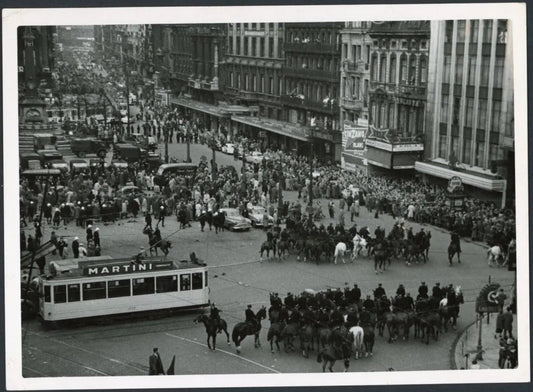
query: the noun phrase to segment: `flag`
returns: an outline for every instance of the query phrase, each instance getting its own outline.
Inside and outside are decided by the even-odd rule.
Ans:
[[[170,365],[166,373],[168,375],[174,375],[175,373],[175,368],[174,370],[175,362],[175,355],[174,355]]]

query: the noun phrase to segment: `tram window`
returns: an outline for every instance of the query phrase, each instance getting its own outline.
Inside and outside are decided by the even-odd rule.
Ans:
[[[205,271],[205,282],[204,286],[207,287],[208,285],[208,271]]]
[[[47,302],[51,302],[51,290],[50,286],[44,286],[44,301]]]
[[[83,300],[89,300],[102,299],[106,298],[106,283],[104,280],[103,282],[83,283]]]
[[[68,302],[75,302],[80,301],[80,285],[78,284],[69,284],[68,287]]]
[[[54,303],[65,303],[66,301],[66,285],[57,285],[59,286],[54,286]]]
[[[119,297],[130,296],[130,279],[125,279],[121,280],[116,280],[108,281],[108,298],[114,298]]]
[[[204,275],[200,272],[198,273],[193,273],[192,276],[192,288],[193,290],[202,289],[202,275]]]
[[[175,275],[171,276],[160,276],[156,278],[156,292],[159,293],[172,292],[176,292],[177,290],[177,277],[178,276]]]
[[[133,295],[137,295],[154,294],[154,278],[152,277],[150,278],[143,278],[133,279]]]
[[[182,274],[184,275],[180,275],[180,290],[182,291],[186,291],[191,290],[190,282],[191,276],[190,278],[190,274]]]

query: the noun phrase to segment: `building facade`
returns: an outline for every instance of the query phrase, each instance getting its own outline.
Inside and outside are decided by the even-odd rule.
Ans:
[[[372,22],[357,21],[359,22],[345,22],[345,27],[341,31],[341,41],[342,45],[341,58],[340,105],[340,122],[342,129],[342,152],[341,163],[342,167],[348,170],[365,169],[365,140],[368,129],[368,106],[369,102],[368,97],[370,78],[370,52],[372,44],[372,38],[367,34]]]
[[[460,177],[471,193],[507,204],[512,203],[514,199],[514,132],[513,67],[512,59],[511,24],[506,20],[458,20],[454,21],[432,21],[428,88],[427,133],[425,162],[417,162],[416,169],[430,179],[444,181],[454,176]]]
[[[367,150],[367,161],[372,171],[401,174],[411,174],[415,166],[415,161],[421,159],[424,150],[425,116],[429,55],[430,25],[428,21],[374,22],[368,33],[372,40],[370,63],[369,110],[369,134],[366,142]]]
[[[285,24],[285,63],[283,68],[285,92],[281,97],[281,101],[284,107],[284,120],[307,127],[311,141],[308,146],[314,146],[314,155],[325,160],[339,162],[341,153],[341,131],[339,113],[341,47],[340,30],[344,27],[343,23],[331,22],[333,23],[295,23]]]

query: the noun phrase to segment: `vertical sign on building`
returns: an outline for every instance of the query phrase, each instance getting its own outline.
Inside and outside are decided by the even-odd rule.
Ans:
[[[368,127],[365,125],[359,125],[349,121],[344,121],[343,128],[342,143],[343,151],[344,153],[361,155],[365,148],[365,141]]]

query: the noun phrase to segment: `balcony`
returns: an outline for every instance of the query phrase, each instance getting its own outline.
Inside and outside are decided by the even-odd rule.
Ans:
[[[331,44],[308,42],[307,43],[301,42],[295,42],[291,43],[284,43],[284,50],[287,52],[313,53],[318,54],[332,54],[340,51],[339,47],[335,44]]]
[[[362,60],[355,61],[357,62],[347,60],[343,63],[343,67],[344,71],[353,72],[362,74],[369,71],[369,64]]]
[[[300,68],[292,68],[288,67],[282,69],[285,76],[297,78],[302,79],[309,79],[322,81],[334,83],[339,83],[340,77],[339,72],[316,69]]]
[[[359,99],[352,98],[348,98],[344,97],[346,98],[341,98],[341,106],[349,110],[361,110],[366,106],[364,101]]]
[[[332,102],[326,104],[322,102],[318,102],[307,99],[303,99],[299,97],[290,95],[281,95],[281,103],[291,107],[295,107],[313,111],[313,110],[332,115],[337,115],[339,112],[339,108],[337,100],[332,100]]]
[[[225,87],[225,92],[232,96],[239,99],[251,101],[261,101],[269,103],[279,103],[279,96],[277,95],[270,94],[259,92],[252,92],[243,90],[233,87]]]

